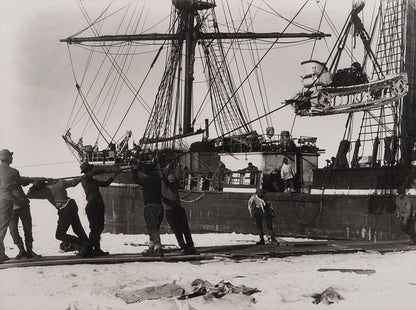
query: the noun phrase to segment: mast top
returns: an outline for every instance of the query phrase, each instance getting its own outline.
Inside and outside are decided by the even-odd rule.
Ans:
[[[182,11],[192,11],[209,9],[215,7],[215,4],[206,1],[194,0],[172,0],[173,5],[179,10]]]

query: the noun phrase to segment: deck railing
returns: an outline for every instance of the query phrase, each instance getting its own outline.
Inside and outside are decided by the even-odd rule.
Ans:
[[[232,171],[228,172],[223,176],[222,180],[218,180],[214,173],[209,172],[187,171],[183,173],[183,177],[179,178],[181,188],[187,190],[208,190],[213,191],[217,190],[221,191],[225,187],[229,188],[236,187],[257,188],[259,183],[260,183],[261,171],[260,171],[254,176],[247,172]]]

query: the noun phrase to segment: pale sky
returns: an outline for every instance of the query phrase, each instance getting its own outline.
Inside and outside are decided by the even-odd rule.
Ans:
[[[27,175],[42,174],[46,176],[62,176],[78,174],[78,165],[61,137],[64,131],[76,93],[66,44],[58,41],[87,26],[75,0],[0,0],[0,33],[2,40],[0,52],[0,149],[7,148],[15,152],[13,166],[19,168],[22,174]],[[300,62],[309,59],[311,51],[303,47],[282,53],[269,59],[266,66],[272,69],[265,73],[268,78],[270,91],[268,93],[273,108],[279,106],[282,101],[291,98],[301,87],[299,74],[301,74]],[[329,151],[319,159],[321,165],[336,152],[339,142],[342,138],[346,116],[331,118],[297,118],[293,136],[318,136],[318,146]],[[351,1],[328,0],[328,12],[339,31],[351,8]],[[142,1],[149,12],[148,23],[150,25],[169,12],[171,1],[167,0]],[[288,106],[282,113],[272,115],[276,132],[291,129],[294,113]],[[275,0],[267,2],[277,11],[283,10],[290,18],[305,1],[296,0],[286,1]],[[319,22],[314,16],[319,11],[315,0],[310,0],[301,22],[316,28]],[[83,0],[89,13],[93,17],[98,15],[107,2],[95,0]],[[137,116],[136,124],[144,124],[134,135],[139,139],[142,135],[147,116],[142,113]],[[257,20],[256,29],[265,30],[274,20]],[[113,2],[112,8],[121,7],[126,1]],[[327,54],[322,54],[317,60],[326,60]],[[371,18],[372,6],[367,4],[367,9]],[[156,92],[159,80],[154,80],[154,87]],[[335,39],[334,35],[327,43],[332,44]],[[50,164],[72,162],[71,164]]]

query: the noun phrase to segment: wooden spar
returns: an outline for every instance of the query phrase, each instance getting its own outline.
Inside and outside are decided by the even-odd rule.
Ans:
[[[204,133],[206,131],[204,130],[200,129],[196,131],[184,134],[180,134],[170,137],[165,138],[147,139],[143,139],[139,142],[142,144],[146,144],[157,143],[175,140],[182,138],[184,138],[195,135]]]
[[[279,32],[257,33],[250,32],[242,33],[204,33],[198,32],[195,37],[202,40],[219,39],[260,39],[293,38],[313,38],[320,39],[325,37],[329,37],[332,35],[320,32],[306,33],[283,33]],[[103,42],[124,41],[128,42],[135,41],[154,41],[177,40],[182,36],[179,34],[162,34],[152,33],[150,34],[142,34],[120,35],[106,35],[90,37],[69,37],[65,39],[60,39],[60,42],[64,42],[72,44],[87,42]]]

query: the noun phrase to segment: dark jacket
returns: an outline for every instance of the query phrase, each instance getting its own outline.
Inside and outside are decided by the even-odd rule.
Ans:
[[[141,186],[143,190],[143,196],[144,204],[161,204],[162,195],[161,188],[162,178],[158,175],[143,175],[139,176],[135,170],[133,173],[133,181]]]
[[[165,173],[162,177],[162,202],[163,206],[167,209],[173,209],[181,206],[180,203],[179,187],[179,183],[177,179],[175,182],[169,182]]]
[[[106,181],[101,181],[96,179],[91,175],[85,178],[81,183],[86,195],[86,199],[88,203],[102,200],[102,198],[101,194],[99,190],[99,187],[108,187],[114,180],[114,178],[112,177]]]
[[[25,186],[33,182],[33,178],[25,177],[21,177],[18,171],[7,164],[8,163],[0,162],[0,199],[11,200],[17,205],[24,207],[29,206],[29,200],[26,196],[21,186]]]

